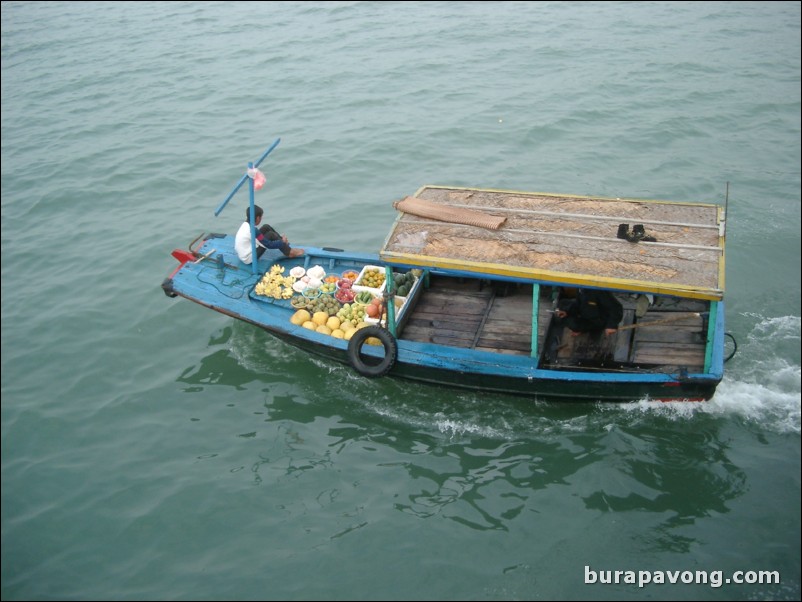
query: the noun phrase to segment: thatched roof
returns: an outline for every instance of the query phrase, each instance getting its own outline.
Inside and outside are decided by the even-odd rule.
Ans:
[[[418,214],[401,212],[381,252],[382,259],[391,263],[451,268],[471,272],[504,275],[576,286],[593,286],[716,300],[723,297],[724,264],[723,207],[709,204],[585,197],[553,194],[425,186],[414,195],[436,219]],[[617,236],[620,224],[644,226],[645,234],[656,241],[630,242]],[[488,217],[486,226],[478,225],[477,212]]]

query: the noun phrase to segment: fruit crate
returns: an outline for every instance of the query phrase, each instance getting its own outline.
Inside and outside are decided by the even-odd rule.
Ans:
[[[377,270],[384,273],[384,268],[380,266],[370,265],[365,265],[360,272],[358,278],[354,281],[353,290],[358,292],[367,290],[376,295],[382,294],[386,287],[386,278],[379,288],[369,287],[359,284],[367,272],[373,270]]]
[[[411,288],[408,296],[400,296],[396,295],[395,299],[401,301],[400,305],[396,306],[395,314],[396,318],[396,324],[399,331],[402,330],[409,313],[412,312],[410,308],[414,305],[416,300],[419,295],[419,291],[423,285],[423,278],[417,278]],[[371,324],[375,324],[379,322],[379,318],[371,318],[366,316],[364,321]]]

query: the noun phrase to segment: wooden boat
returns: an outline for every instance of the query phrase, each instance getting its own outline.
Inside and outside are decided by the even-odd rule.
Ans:
[[[255,266],[241,263],[234,250],[233,234],[202,235],[186,249],[172,252],[180,264],[161,285],[168,296],[179,296],[258,327],[301,349],[348,364],[365,377],[394,376],[448,386],[530,396],[535,399],[572,401],[709,400],[722,378],[725,359],[724,258],[726,208],[715,204],[665,202],[434,186],[426,186],[396,205],[398,215],[379,253],[369,254],[301,245],[307,253],[295,259],[268,250]],[[316,268],[330,274],[376,271],[384,276],[382,287],[366,287],[383,300],[386,317],[343,337],[290,321],[297,312],[286,291],[276,299],[262,290],[271,273],[287,279],[293,268]],[[554,311],[580,288],[611,290],[625,310],[616,333],[588,332],[573,337]],[[398,296],[397,278],[409,281]]]

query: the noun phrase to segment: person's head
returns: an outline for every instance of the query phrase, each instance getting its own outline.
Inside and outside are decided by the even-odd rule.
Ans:
[[[254,207],[254,215],[255,221],[259,221],[263,215],[263,210],[260,206],[256,205]],[[245,214],[246,216],[246,220],[250,220],[250,208],[248,207]]]

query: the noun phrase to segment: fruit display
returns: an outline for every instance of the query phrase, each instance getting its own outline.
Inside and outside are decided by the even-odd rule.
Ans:
[[[290,306],[296,309],[307,308],[309,302],[319,296],[330,296],[340,304],[353,303],[367,305],[385,288],[386,274],[383,267],[372,265],[365,265],[360,272],[351,269],[345,270],[341,273],[326,273],[323,267],[319,265],[306,269],[300,266],[293,267],[286,276],[285,267],[275,263],[264,275],[254,288],[254,293],[260,296],[289,301]],[[392,276],[395,296],[404,297],[409,295],[418,278],[422,276],[422,270],[413,269],[406,273],[394,272]]]
[[[362,286],[376,289],[380,289],[384,283],[386,278],[385,271],[381,268],[374,266],[365,266],[355,284],[358,286]]]
[[[350,303],[354,301],[355,292],[351,289],[339,289],[334,293],[334,298],[341,303]]]
[[[340,319],[341,323],[349,322],[353,325],[357,325],[365,319],[365,310],[363,306],[346,303],[341,308],[336,314],[336,317]]]
[[[340,303],[350,303],[354,300],[355,292],[352,288],[352,280],[343,278],[336,283],[336,288],[334,296]]]
[[[290,281],[278,283],[290,291],[290,295],[282,291],[282,298],[287,299],[291,307],[296,310],[290,319],[292,323],[318,333],[348,341],[357,330],[371,324],[387,319],[385,300],[379,291],[385,288],[386,273],[383,267],[367,265],[361,271],[345,270],[340,274],[335,273],[327,274],[320,265],[305,270],[293,268]],[[393,272],[393,283],[395,295],[394,303],[397,312],[402,308],[406,297],[421,275],[420,270],[411,270],[407,273]],[[371,344],[382,344],[377,339],[365,341]],[[296,281],[298,285],[293,295],[292,288]],[[292,278],[296,273],[298,278]]]
[[[306,306],[306,309],[313,313],[318,312],[324,312],[331,316],[336,314],[340,310],[341,306],[339,302],[330,295],[323,295],[313,300],[309,300]]]
[[[317,265],[311,268],[306,271],[306,275],[313,279],[322,280],[326,273],[324,267],[323,269],[321,265]]]
[[[290,299],[290,304],[293,308],[298,309],[306,308],[306,307],[309,302],[309,300],[302,295],[295,294]]]
[[[276,299],[288,299],[292,297],[293,293],[293,287],[296,279],[292,276],[283,276],[285,268],[275,263],[263,276],[261,280],[254,286],[254,292],[258,295],[269,297]]]
[[[314,299],[310,299],[300,295],[293,295],[290,299],[290,306],[294,309],[304,309],[313,314],[318,311],[324,311],[331,315],[336,314],[342,306],[331,295],[322,295]]]
[[[371,303],[375,298],[373,294],[369,291],[361,291],[355,294],[354,301],[355,303],[363,305],[367,305]]]
[[[393,272],[393,283],[395,287],[395,294],[404,297],[408,296],[416,281],[415,275],[411,272],[405,274]]]
[[[290,322],[316,332],[344,340],[349,340],[357,330],[367,325],[364,307],[355,305],[347,304],[340,306],[335,315],[330,312],[330,308],[325,305],[324,296],[309,303],[317,305],[299,309],[290,317]]]
[[[311,320],[311,316],[309,312],[305,309],[300,309],[294,313],[290,320],[292,324],[298,325],[302,325],[307,321]]]
[[[383,312],[383,303],[382,299],[378,298],[374,298],[365,308],[365,312],[368,317],[376,319],[383,318],[381,319],[386,319],[386,313]]]

